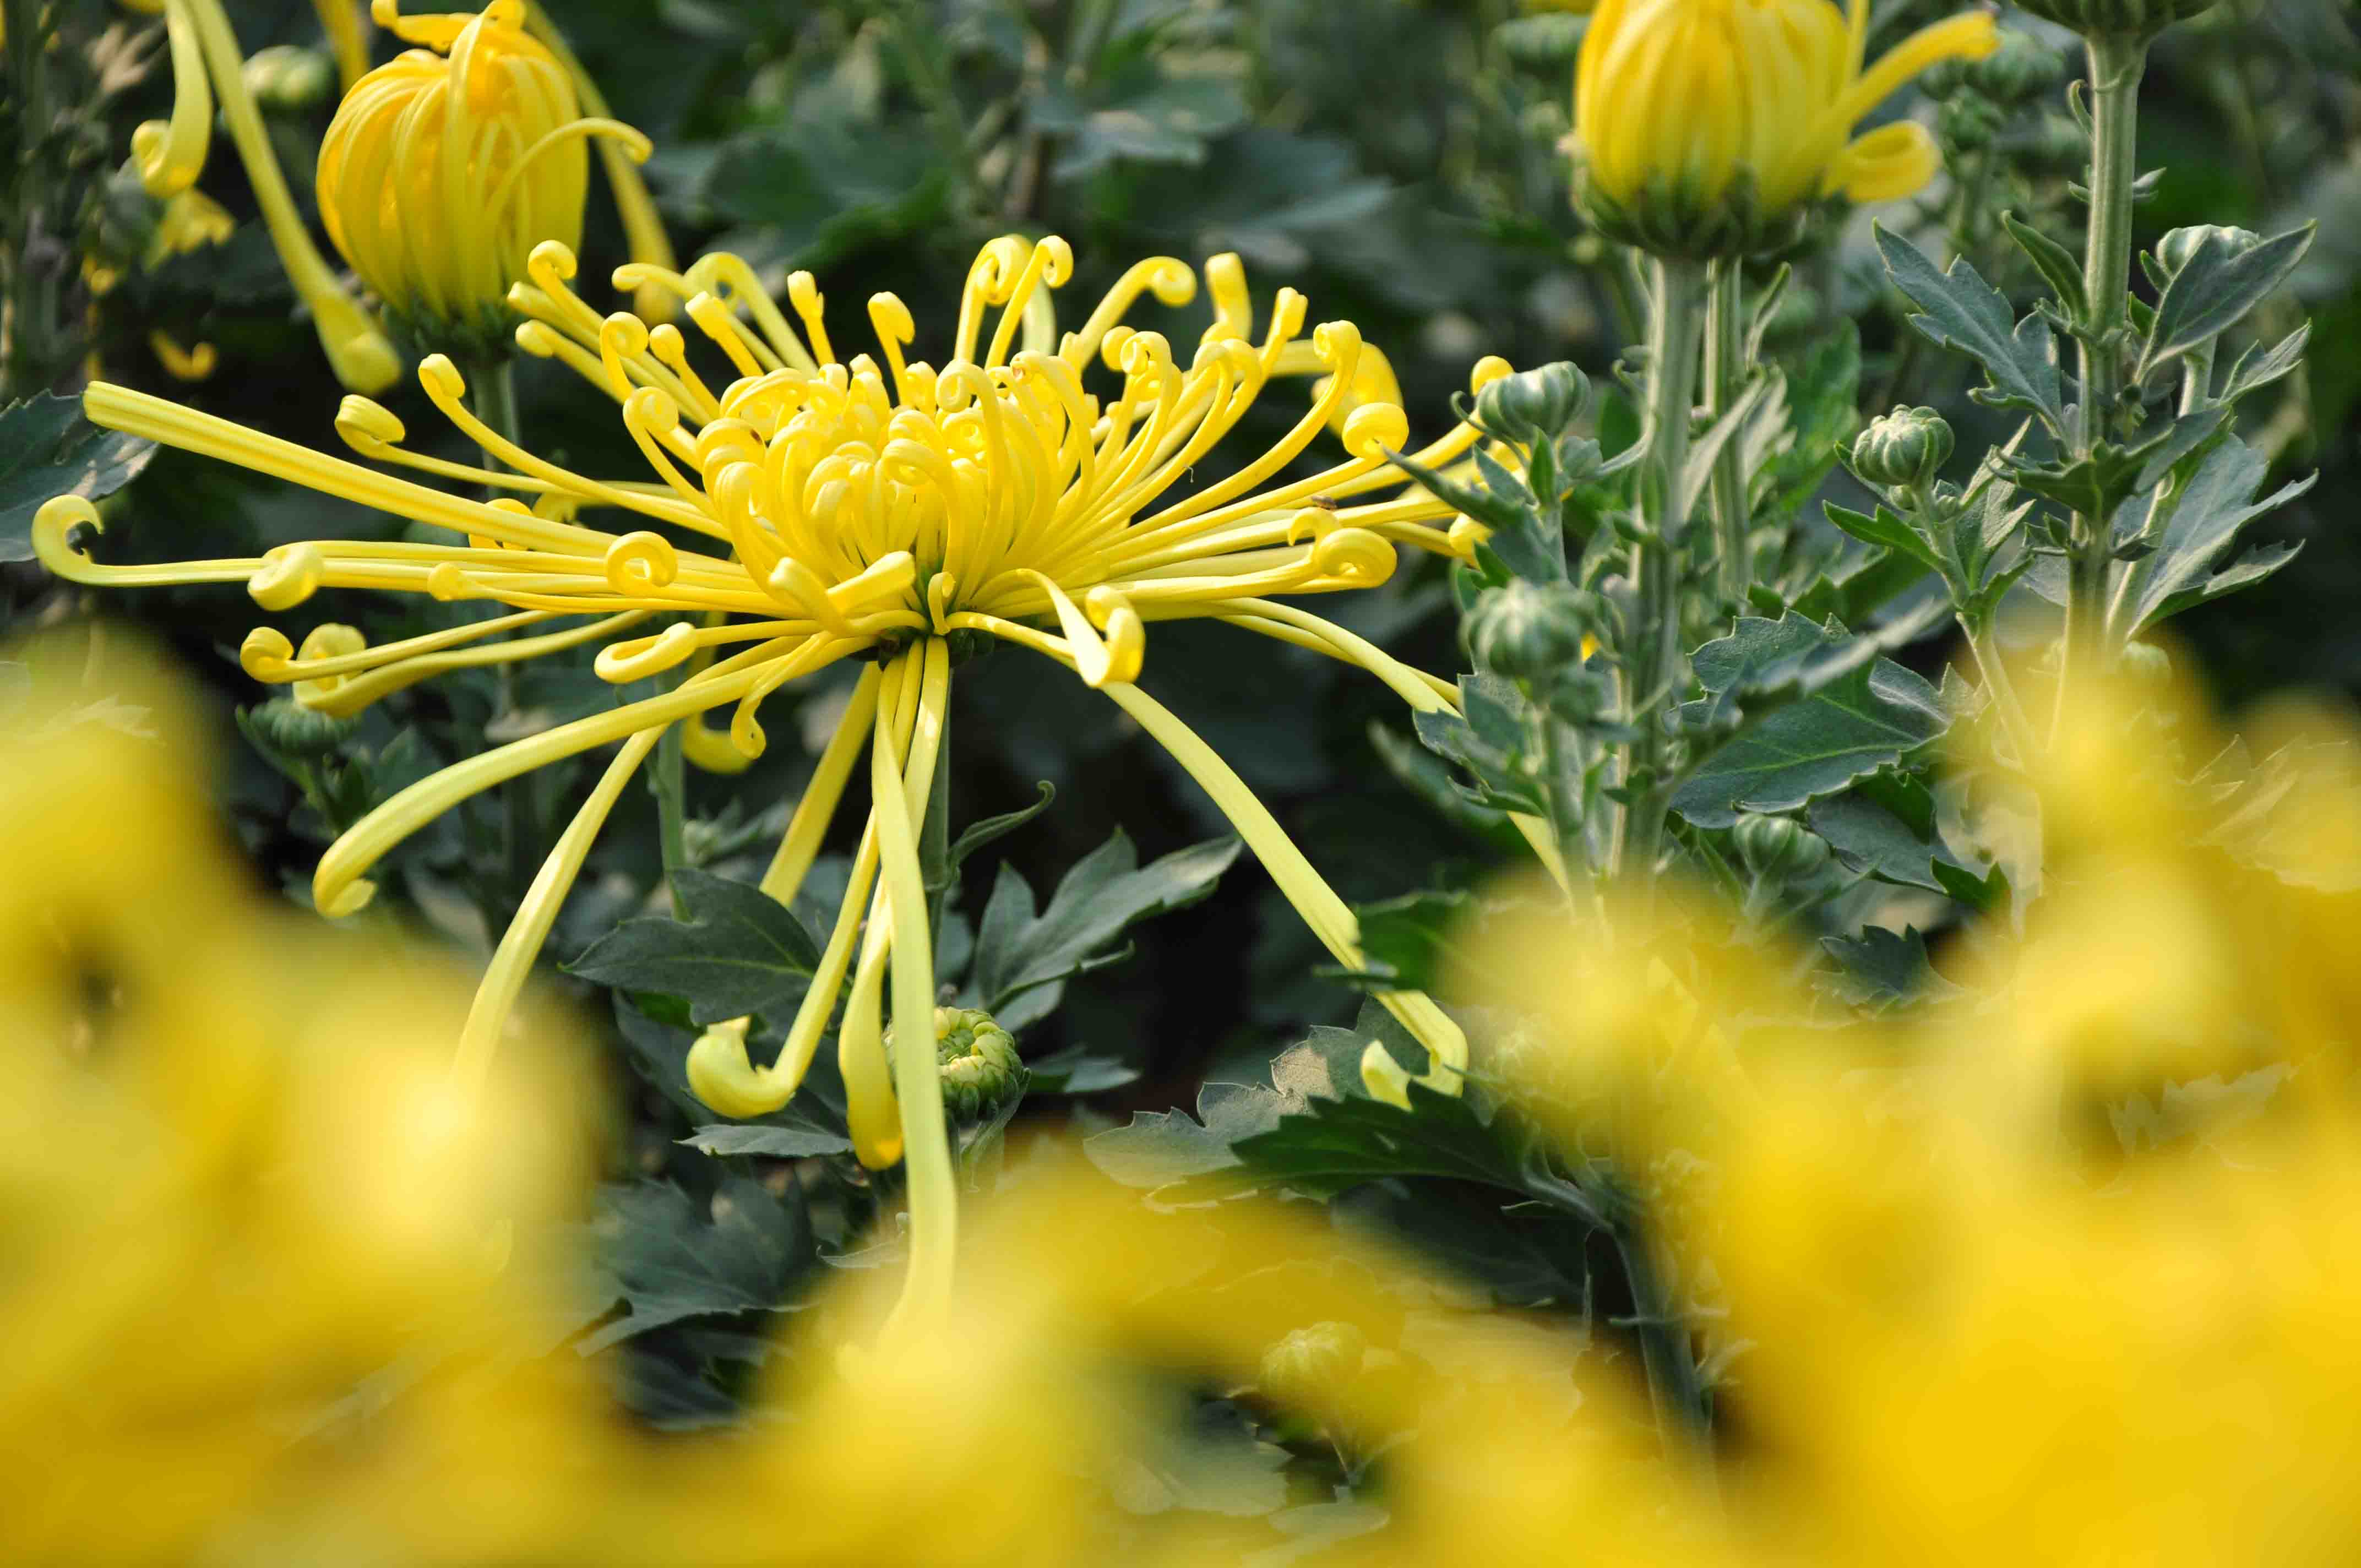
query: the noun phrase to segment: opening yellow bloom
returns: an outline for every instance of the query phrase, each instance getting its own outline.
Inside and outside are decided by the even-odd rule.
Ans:
[[[639,132],[609,119],[581,115],[574,81],[555,54],[526,31],[523,0],[493,0],[480,15],[401,16],[392,0],[377,0],[376,20],[416,47],[363,76],[340,104],[322,143],[316,183],[323,220],[333,243],[395,316],[423,342],[478,358],[501,349],[515,323],[505,296],[522,279],[533,246],[545,240],[578,246],[588,182],[588,140],[614,140],[633,160],[646,158],[651,146]]]
[[[1965,13],[1925,27],[1864,70],[1869,0],[1850,0],[1843,12],[1828,0],[1603,0],[1585,37],[1576,79],[1576,137],[1586,162],[1587,197],[1651,248],[1677,252],[1685,241],[1743,248],[1802,201],[1839,192],[1856,202],[1888,201],[1922,189],[1940,164],[1925,127],[1905,121],[1852,138],[1858,121],[1918,71],[1945,58],[1982,58],[1998,46],[1993,21],[1985,12]]]
[[[1184,367],[1166,336],[1124,323],[1143,295],[1185,304],[1198,275],[1168,257],[1136,264],[1075,329],[1059,336],[1050,295],[1072,271],[1066,244],[1009,237],[987,245],[968,274],[950,355],[940,367],[908,357],[913,314],[891,293],[867,302],[879,353],[840,356],[809,274],[788,280],[793,326],[736,256],[708,255],[681,275],[637,264],[618,269],[617,288],[659,287],[684,303],[710,379],[678,328],[592,311],[571,291],[572,252],[544,242],[511,297],[525,350],[561,360],[611,396],[646,468],[639,478],[598,478],[551,463],[491,429],[467,409],[461,372],[440,354],[419,369],[428,398],[503,471],[410,453],[400,420],[367,398],[346,398],[337,429],[360,455],[516,494],[480,501],[321,454],[125,388],[94,383],[83,400],[90,419],[450,531],[451,543],[311,541],[247,558],[121,568],[94,564],[67,535],[98,516],[80,497],[56,499],[36,519],[36,549],[59,575],[96,586],[240,581],[265,609],[290,610],[322,587],[361,587],[498,603],[511,612],[370,649],[346,626],[314,629],[300,651],[277,629],[257,628],[240,652],[247,671],[321,713],[347,714],[426,676],[598,642],[597,672],[618,685],[686,667],[677,688],[469,757],[393,796],[330,846],[313,878],[318,907],[342,915],[368,901],[368,871],[401,839],[467,798],[543,765],[620,740],[623,747],[540,872],[494,958],[460,1047],[462,1076],[480,1074],[561,902],[624,785],[671,725],[688,722],[697,752],[751,759],[764,748],[758,708],[783,684],[851,657],[873,659],[761,885],[783,903],[795,897],[864,748],[871,755],[871,815],[819,971],[773,1064],[752,1065],[744,1019],[708,1032],[688,1063],[696,1091],[725,1115],[775,1110],[796,1091],[849,976],[840,1047],[857,1152],[873,1167],[912,1158],[914,1299],[939,1298],[954,1193],[931,1043],[934,980],[916,842],[941,744],[955,646],[998,639],[1055,660],[1111,696],[1209,792],[1337,960],[1360,968],[1356,918],[1233,771],[1183,723],[1136,686],[1151,621],[1213,618],[1368,669],[1418,710],[1451,707],[1455,688],[1279,597],[1347,591],[1384,583],[1402,544],[1455,556],[1467,548],[1448,507],[1411,488],[1386,453],[1406,444],[1406,418],[1391,402],[1363,401],[1343,422],[1345,458],[1301,479],[1277,478],[1367,386],[1357,330],[1332,322],[1308,339],[1323,389],[1284,438],[1229,477],[1164,500],[1243,418],[1302,334],[1304,298],[1282,289],[1257,342],[1242,267],[1227,255],[1206,264],[1215,317]],[[1433,1057],[1426,1082],[1453,1092],[1466,1054],[1460,1029],[1423,993],[1382,998]],[[1478,439],[1466,424],[1416,454],[1428,466],[1454,462]],[[902,1091],[898,1102],[881,1047],[889,970]],[[594,507],[637,514],[641,526],[610,532],[574,520]],[[726,740],[697,720],[731,705]],[[1508,371],[1487,359],[1477,386]]]

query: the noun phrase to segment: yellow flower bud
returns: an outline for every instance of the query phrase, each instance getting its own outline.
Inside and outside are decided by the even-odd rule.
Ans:
[[[1692,258],[1741,254],[1775,244],[1806,202],[1839,194],[1856,202],[1889,201],[1922,189],[1940,164],[1933,139],[1915,122],[1892,123],[1854,139],[1855,123],[1918,71],[1945,58],[1982,59],[1998,46],[1993,22],[1982,12],[1962,14],[1921,29],[1865,70],[1868,0],[1851,0],[1844,11],[1828,0],[1602,0],[1586,35],[1576,71],[1575,136],[1584,165],[1579,199],[1603,230],[1659,254]]]
[[[423,345],[474,358],[503,352],[516,319],[506,300],[511,285],[526,280],[527,257],[545,240],[578,247],[588,183],[588,140],[601,136],[620,140],[635,159],[647,156],[648,141],[627,126],[581,114],[573,78],[547,47],[525,31],[522,0],[492,0],[480,15],[399,16],[391,0],[377,0],[377,22],[417,47],[365,75],[342,102],[323,140],[316,183],[321,212],[329,237],[398,321]]]

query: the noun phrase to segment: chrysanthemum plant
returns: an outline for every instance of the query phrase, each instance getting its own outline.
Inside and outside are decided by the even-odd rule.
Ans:
[[[1766,352],[1789,258],[1807,255],[1830,207],[1912,195],[1937,173],[1936,138],[1907,118],[1846,143],[1853,120],[1930,63],[1978,73],[1982,105],[2040,112],[2026,84],[2051,79],[1978,12],[1926,27],[1870,65],[1865,0],[1605,0],[1586,32],[1576,87],[1576,198],[1600,230],[1644,256],[1653,308],[1644,344],[1620,369],[1630,402],[1598,399],[1571,366],[1546,367],[1482,388],[1466,414],[1487,436],[1471,474],[1411,469],[1485,532],[1453,575],[1471,663],[1457,710],[1419,716],[1418,736],[1455,769],[1442,803],[1458,817],[1518,814],[1547,822],[1547,878],[1512,894],[1433,894],[1361,912],[1376,983],[1431,983],[1454,965],[1477,992],[1587,982],[1491,970],[1504,914],[1554,908],[1620,956],[1661,1036],[1660,1088],[1730,1060],[1747,1008],[1665,965],[1645,932],[1705,918],[1705,948],[1748,948],[1779,925],[1819,935],[1816,1030],[1866,1012],[1929,1007],[1963,993],[1929,969],[1921,931],[1861,924],[1899,893],[1928,918],[2022,928],[2046,882],[2038,790],[2086,745],[2094,683],[2157,683],[2165,656],[2145,639],[2171,616],[2268,576],[2293,554],[2281,544],[2240,551],[2239,533],[2310,481],[2259,497],[2267,464],[2235,433],[2236,405],[2299,364],[2307,332],[2246,345],[2240,323],[2290,278],[2311,236],[2183,228],[2139,259],[2152,298],[2131,295],[2134,123],[2142,60],[2172,6],[2059,7],[2087,40],[2088,77],[2066,99],[2091,133],[2083,244],[2003,212],[1995,226],[2048,291],[2024,313],[1960,258],[1946,268],[1882,226],[1873,239],[1914,331],[1982,371],[1975,400],[2015,417],[2007,441],[1968,454],[1936,410],[1903,407],[1862,423],[1850,329],[1777,362]],[[1496,1111],[1532,1058],[1620,1046],[1499,1016],[1476,1032],[1471,1093],[1450,1104],[1405,1079],[1415,1052],[1372,1045],[1359,1062],[1369,1101],[1290,1105],[1283,1074],[1268,1113],[1230,1146],[1261,1178],[1316,1189],[1346,1170],[1452,1167],[1613,1236],[1666,1431],[1711,1431],[1699,1277],[1643,1238],[1712,1179],[1676,1157],[1636,1168],[1532,1139]],[[2205,774],[2224,833],[2271,770],[2224,756]],[[1182,1176],[1136,1127],[1098,1146],[1108,1168],[1147,1182]],[[1599,1146],[1653,1094],[1643,1080],[1623,1098],[1585,1104],[1576,1141]],[[1960,651],[1937,685],[1892,656],[1941,635]],[[1869,510],[1808,502],[1839,461],[1874,499]],[[1675,882],[1719,888],[1724,912],[1666,891]],[[1422,1126],[1408,1157],[1399,1114]]]

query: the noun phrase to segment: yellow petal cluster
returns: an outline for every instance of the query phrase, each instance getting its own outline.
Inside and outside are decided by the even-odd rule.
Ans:
[[[572,75],[551,49],[527,31],[524,0],[495,0],[478,15],[401,15],[394,0],[376,0],[375,20],[415,47],[363,76],[344,97],[321,145],[316,186],[323,220],[332,242],[394,316],[422,341],[475,358],[502,349],[514,323],[507,291],[525,277],[527,257],[541,241],[578,246],[588,184],[588,142],[609,138],[636,161],[651,151],[647,139],[625,125],[582,114]]]
[[[1574,115],[1587,201],[1609,225],[1661,254],[1715,254],[1757,244],[1801,203],[1839,193],[1854,202],[1891,201],[1921,189],[1939,167],[1938,154],[1925,127],[1905,120],[1853,138],[1854,125],[1915,74],[1941,59],[1983,57],[1998,46],[1993,18],[1982,11],[1963,13],[1919,30],[1872,64],[1865,63],[1870,0],[1851,0],[1841,12],[1831,0],[1602,0],[1586,34],[1576,67]]]

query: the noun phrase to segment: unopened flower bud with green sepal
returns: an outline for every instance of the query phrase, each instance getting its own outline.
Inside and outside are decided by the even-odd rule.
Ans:
[[[2262,243],[2262,236],[2249,230],[2233,226],[2209,225],[2190,225],[2170,230],[2158,242],[2154,252],[2167,280],[2179,273],[2209,240],[2218,240],[2232,258],[2246,253]]]
[[[1990,98],[2002,104],[2020,104],[2047,97],[2060,89],[2066,75],[2065,62],[2059,51],[2026,32],[2005,28],[1998,34],[1998,45],[1991,55],[1966,67],[1967,82]]]
[[[1477,394],[1475,405],[1477,421],[1483,428],[1504,440],[1528,446],[1539,440],[1555,441],[1582,415],[1589,398],[1587,378],[1571,363],[1558,362],[1494,379]]]
[[[1734,840],[1749,871],[1757,877],[1789,882],[1812,876],[1828,862],[1831,851],[1828,841],[1794,818],[1749,813],[1740,817],[1732,831]]]
[[[1954,452],[1954,436],[1949,424],[1932,408],[1899,406],[1871,422],[1855,440],[1850,455],[1853,470],[1866,484],[1920,490],[1930,482]]]
[[[958,1122],[984,1121],[1022,1094],[1029,1080],[1012,1036],[994,1022],[989,1014],[978,1009],[938,1007],[933,1017],[946,1112]],[[889,1025],[883,1037],[888,1063],[893,1063],[893,1029]]]
[[[1470,649],[1478,666],[1489,673],[1515,680],[1543,681],[1582,659],[1589,623],[1580,592],[1568,584],[1537,584],[1521,580],[1482,593],[1466,622]]]
[[[245,60],[242,73],[247,89],[265,109],[280,114],[301,114],[327,101],[335,93],[336,85],[335,64],[326,54],[292,45],[276,45],[261,49]]]
[[[2216,0],[2015,0],[2024,11],[2057,23],[2085,36],[2140,38],[2151,38],[2175,23],[2210,9]]]
[[[357,717],[331,715],[286,697],[277,697],[245,712],[245,725],[263,742],[291,758],[314,760],[335,754],[358,726]]]
[[[1320,1321],[1293,1331],[1263,1353],[1257,1385],[1263,1396],[1291,1409],[1317,1416],[1334,1402],[1338,1391],[1361,1370],[1367,1346],[1365,1333],[1351,1322],[1332,1320]]]

